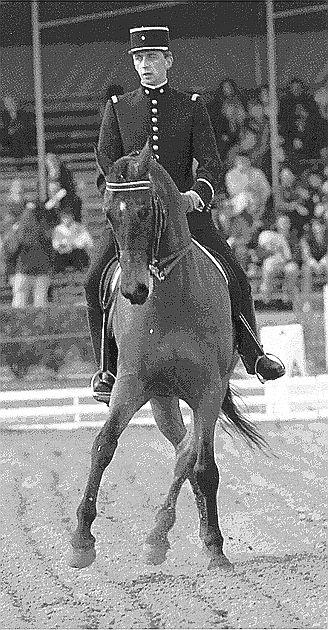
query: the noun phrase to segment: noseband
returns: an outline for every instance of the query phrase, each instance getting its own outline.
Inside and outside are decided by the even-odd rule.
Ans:
[[[177,253],[171,255],[160,261],[158,257],[162,235],[164,234],[167,223],[167,214],[160,199],[153,189],[150,180],[138,180],[140,181],[116,182],[110,182],[106,181],[106,190],[113,192],[130,192],[142,190],[148,190],[150,195],[150,199],[154,217],[154,236],[152,244],[151,257],[151,261],[149,264],[149,272],[160,281],[164,281],[167,276],[177,263],[192,247],[192,242]],[[119,251],[117,246],[118,258],[119,256]]]

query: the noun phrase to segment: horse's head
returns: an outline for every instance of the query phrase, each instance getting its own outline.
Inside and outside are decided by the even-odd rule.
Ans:
[[[153,186],[150,180],[149,175],[151,152],[147,143],[140,154],[123,157],[116,161],[106,175],[106,190],[104,198],[104,212],[112,227],[117,244],[122,271],[121,280],[121,293],[133,304],[143,304],[149,295],[150,279],[149,266],[154,256],[154,238],[156,241],[156,211]]]

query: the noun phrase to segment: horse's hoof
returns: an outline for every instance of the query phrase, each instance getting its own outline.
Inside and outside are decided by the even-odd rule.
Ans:
[[[224,554],[216,554],[211,557],[208,567],[208,570],[218,569],[222,569],[232,571],[234,570],[234,567],[232,563],[228,560]]]
[[[170,547],[168,541],[166,544],[160,545],[154,546],[156,545],[150,545],[146,543],[144,545],[144,554],[146,564],[157,565],[162,564],[166,560],[166,556],[167,552]]]
[[[81,549],[73,548],[71,557],[69,559],[68,563],[70,567],[80,569],[86,568],[92,564],[96,558],[96,552],[94,547],[89,548],[91,549],[85,550]]]

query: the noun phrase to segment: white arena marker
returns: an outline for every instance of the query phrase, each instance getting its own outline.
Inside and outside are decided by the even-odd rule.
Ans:
[[[306,365],[305,348],[303,328],[300,324],[292,324],[281,326],[265,326],[261,328],[261,341],[265,351],[272,352],[277,355],[285,365],[287,375],[274,381],[269,381],[264,384],[265,394],[266,411],[269,417],[274,418],[289,418],[291,414],[289,383],[289,378],[296,375],[307,376]]]

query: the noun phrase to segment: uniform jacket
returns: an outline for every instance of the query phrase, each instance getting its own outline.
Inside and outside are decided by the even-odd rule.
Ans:
[[[200,97],[179,92],[166,84],[160,88],[152,89],[141,86],[133,92],[111,98],[107,103],[100,131],[98,149],[100,163],[107,170],[113,162],[135,150],[141,150],[149,137],[154,156],[170,175],[181,192],[193,189],[198,193],[205,205],[210,202],[221,178],[222,168],[213,130],[206,107]],[[198,165],[195,184],[192,171],[193,157],[197,159]],[[103,178],[101,175],[98,179],[98,187],[102,188]]]

